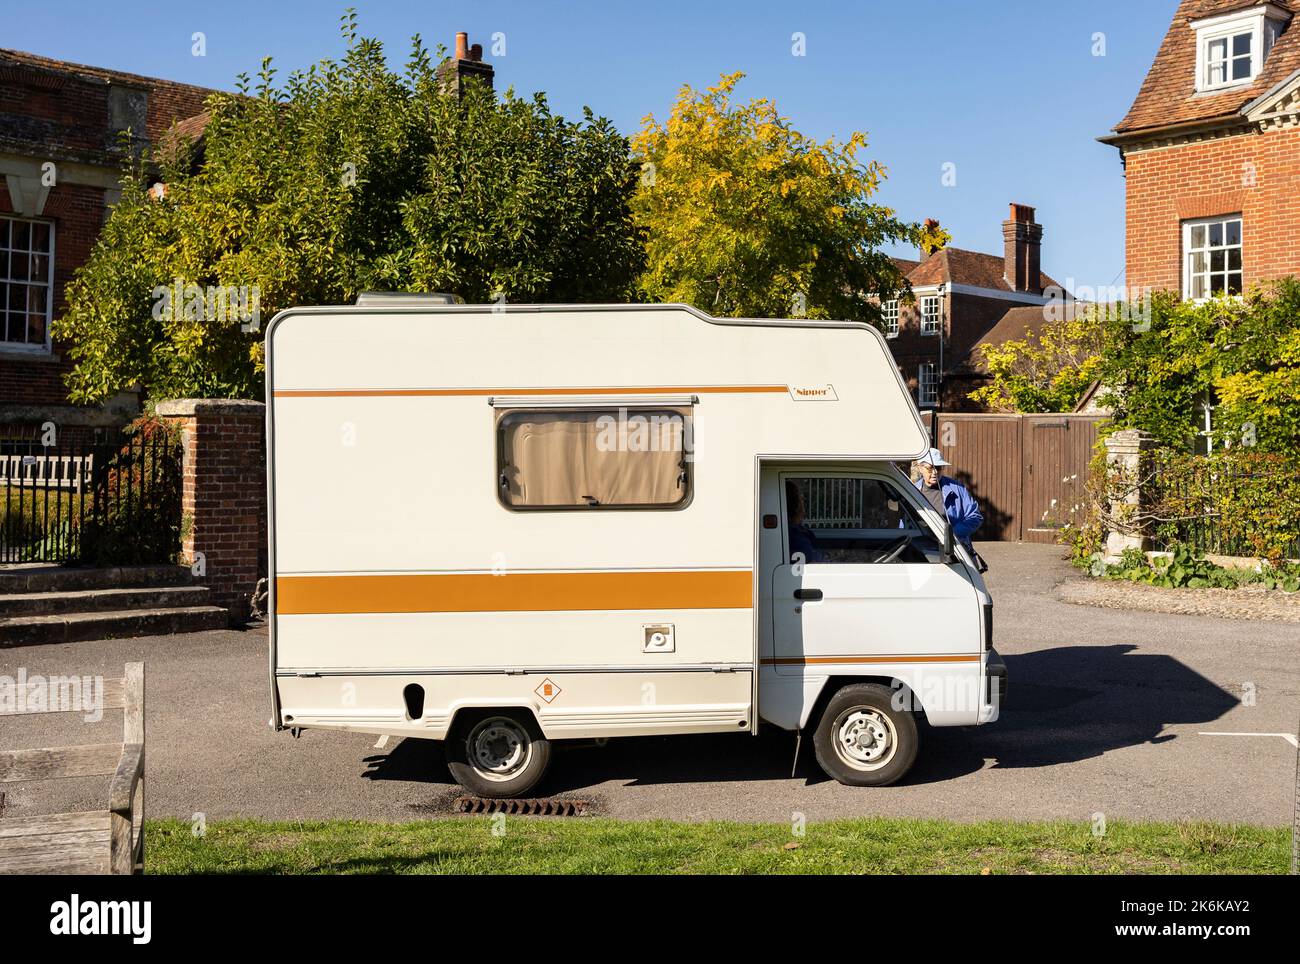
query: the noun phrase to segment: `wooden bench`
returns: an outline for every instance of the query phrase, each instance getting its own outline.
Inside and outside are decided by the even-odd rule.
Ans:
[[[124,678],[104,680],[103,709],[123,708],[124,723],[123,742],[117,743],[0,751],[0,784],[86,776],[112,775],[106,810],[13,818],[0,814],[0,874],[129,874],[142,871],[144,851],[144,663],[126,663]],[[18,709],[19,713],[56,712],[86,713],[86,709],[57,706],[32,710]]]

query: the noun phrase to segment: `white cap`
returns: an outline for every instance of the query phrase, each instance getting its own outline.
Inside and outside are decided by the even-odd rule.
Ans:
[[[945,459],[940,451],[936,448],[930,448],[929,451],[917,460],[921,463],[927,463],[937,467],[949,466],[951,464]]]

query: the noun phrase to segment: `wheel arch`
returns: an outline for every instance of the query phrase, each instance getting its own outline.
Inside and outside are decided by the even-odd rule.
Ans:
[[[901,691],[906,706],[910,706],[914,715],[924,719],[924,708],[919,699],[906,681],[892,675],[837,675],[826,678],[817,697],[813,702],[800,728],[801,731],[817,725],[829,702],[837,692],[845,686],[857,684],[880,684],[892,690]]]
[[[509,701],[501,703],[484,703],[478,702],[455,705],[451,710],[446,729],[446,739],[452,739],[461,734],[460,728],[469,725],[485,716],[504,711],[516,711],[526,716],[537,730],[549,739],[534,706],[516,701]]]

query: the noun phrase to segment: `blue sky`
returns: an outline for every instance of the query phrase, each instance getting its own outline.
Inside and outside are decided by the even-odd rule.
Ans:
[[[412,34],[450,46],[457,29],[484,45],[497,69],[497,86],[547,93],[557,111],[575,117],[585,103],[630,134],[648,111],[663,117],[682,83],[705,87],[725,71],[744,70],[742,96],[770,96],[798,129],[820,138],[867,130],[870,156],[888,166],[889,175],[878,198],[909,220],[937,217],[961,247],[998,253],[1009,200],[1034,205],[1044,226],[1043,267],[1059,281],[1096,286],[1124,283],[1124,182],[1117,150],[1095,142],[1127,111],[1177,5],[1176,0],[1090,0],[1085,4],[1026,0],[859,0],[831,3],[647,0],[563,3],[553,0],[448,3],[354,0],[363,33],[382,39],[393,64],[403,61]],[[67,60],[228,89],[239,71],[255,73],[262,56],[271,55],[284,73],[342,51],[337,21],[346,4],[287,0],[145,3],[131,1],[7,3],[1,45]],[[191,35],[198,30],[206,35],[206,56],[193,57]],[[505,56],[490,56],[493,33],[504,34]],[[806,55],[792,55],[792,34],[805,36]],[[941,184],[946,163],[955,165],[956,185]],[[1104,35],[1104,56],[1095,56],[1098,33]]]

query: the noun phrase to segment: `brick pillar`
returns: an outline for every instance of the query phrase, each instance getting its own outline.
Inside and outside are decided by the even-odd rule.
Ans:
[[[1149,433],[1136,429],[1117,430],[1105,439],[1108,482],[1108,514],[1110,519],[1105,544],[1105,562],[1116,562],[1125,548],[1135,548],[1145,551],[1150,546],[1149,538],[1136,519],[1145,503],[1141,482],[1150,470],[1150,452],[1154,447],[1154,440]]]
[[[183,450],[182,556],[192,565],[202,558],[200,581],[209,587],[213,604],[229,608],[233,624],[248,620],[250,598],[258,581],[267,571],[266,530],[265,405],[258,401],[215,399],[184,399],[158,402],[156,414],[181,426]]]

